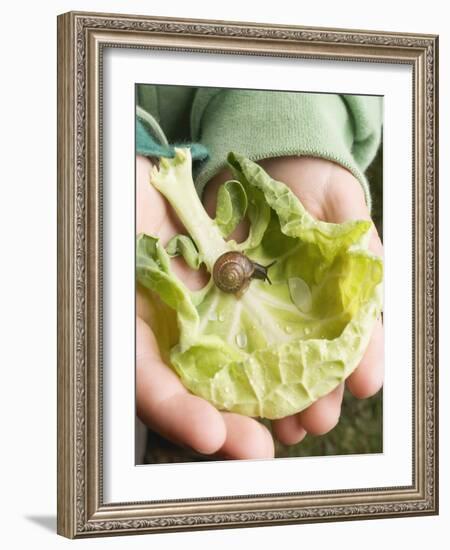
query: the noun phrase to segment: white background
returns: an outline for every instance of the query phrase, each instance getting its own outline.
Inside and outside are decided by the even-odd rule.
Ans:
[[[401,543],[404,548],[443,547],[450,531],[449,460],[449,401],[443,391],[450,386],[448,345],[441,347],[441,513],[439,517],[368,521],[115,538],[70,542],[55,535],[56,493],[56,14],[75,9],[260,22],[434,33],[440,34],[442,67],[447,64],[450,51],[450,33],[443,3],[437,1],[398,3],[381,0],[369,5],[354,1],[338,2],[295,3],[283,0],[267,5],[230,0],[225,3],[171,1],[163,5],[155,3],[92,0],[37,3],[18,1],[3,6],[1,39],[2,73],[0,120],[2,159],[0,163],[0,219],[1,251],[0,300],[2,345],[0,414],[2,420],[0,477],[2,532],[2,545],[6,548],[58,548],[71,544],[87,547],[109,546],[135,548],[205,548],[254,547],[268,549],[280,544],[322,547],[372,549]],[[441,99],[441,205],[449,204],[450,163],[445,152],[450,149],[449,119],[450,85],[448,71],[442,70],[440,77]],[[441,332],[448,328],[449,285],[441,285],[441,300]],[[441,215],[441,251],[449,248],[450,216]],[[448,254],[441,252],[442,281],[449,281]]]

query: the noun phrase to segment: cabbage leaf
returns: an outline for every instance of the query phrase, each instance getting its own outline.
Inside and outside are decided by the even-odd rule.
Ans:
[[[313,218],[286,185],[273,179],[257,164],[236,153],[230,153],[227,158],[234,178],[219,190],[215,220],[208,216],[195,190],[189,149],[177,148],[174,159],[161,159],[159,168],[153,167],[151,183],[169,200],[190,236],[176,236],[165,250],[156,237],[143,234],[138,236],[136,266],[138,282],[158,295],[161,300],[177,314],[178,342],[169,350],[170,364],[188,389],[220,409],[255,417],[276,419],[299,412],[335,388],[353,372],[364,354],[376,319],[380,315],[383,269],[382,260],[367,249],[372,221],[351,221],[340,224],[327,223]],[[229,250],[239,251],[261,265],[274,264],[269,268],[270,282],[253,279],[243,296],[224,293],[210,280],[202,290],[191,291],[171,271],[170,256],[183,255],[189,266],[197,269],[203,263],[210,274],[218,257]],[[250,225],[248,238],[242,244],[226,238],[245,215]],[[163,325],[166,316],[162,315],[156,320]]]

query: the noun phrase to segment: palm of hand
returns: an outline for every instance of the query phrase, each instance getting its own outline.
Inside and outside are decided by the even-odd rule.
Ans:
[[[138,291],[137,302],[138,315],[137,326],[137,402],[138,414],[145,423],[172,441],[206,454],[218,453],[221,457],[238,458],[264,458],[274,456],[274,446],[271,432],[257,420],[233,413],[217,411],[210,403],[188,392],[171,369],[163,362],[154,336],[150,327],[151,321],[147,302]],[[316,218],[337,223],[350,219],[369,218],[360,184],[347,170],[327,160],[299,157],[287,157],[279,159],[267,159],[259,163],[275,178],[286,183]],[[167,202],[155,189],[148,185],[150,162],[142,157],[137,158],[137,232],[144,232],[158,236],[164,245],[174,235],[183,232],[183,228]],[[335,426],[339,418],[344,388],[343,384],[301,413],[272,422],[272,432],[282,443],[291,444],[301,441],[307,433],[324,434]],[[360,365],[347,381],[347,386],[354,395],[361,398],[373,395],[381,387],[383,374],[382,343],[383,333],[380,321],[374,330],[372,340]],[[206,272],[190,270],[181,258],[173,261],[173,268],[179,278],[192,289],[201,288],[207,280]],[[216,177],[207,187],[204,197],[205,207],[211,216],[214,212],[217,189],[231,174],[224,172]],[[374,230],[371,246],[376,253],[381,254],[381,244]],[[241,241],[247,230],[242,224],[232,236]]]

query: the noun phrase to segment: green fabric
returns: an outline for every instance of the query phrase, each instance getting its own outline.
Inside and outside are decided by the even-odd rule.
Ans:
[[[331,160],[343,166],[353,173],[363,187],[369,209],[371,205],[370,189],[364,172],[374,157],[380,142],[382,121],[382,98],[377,96],[357,96],[317,93],[290,92],[170,86],[138,85],[137,90],[137,104],[156,118],[170,142],[197,142],[206,147],[209,153],[208,160],[193,162],[194,178],[197,190],[201,194],[207,182],[225,166],[228,152],[233,151],[255,161],[265,158],[292,155],[314,156]],[[137,134],[137,152],[146,155],[142,140]]]
[[[137,152],[142,155],[150,157],[160,157],[175,158],[175,147],[184,147],[189,146],[193,160],[205,160],[208,156],[208,151],[202,144],[194,143],[163,144],[158,142],[156,137],[154,136],[151,128],[147,125],[138,117],[136,123],[136,134]]]

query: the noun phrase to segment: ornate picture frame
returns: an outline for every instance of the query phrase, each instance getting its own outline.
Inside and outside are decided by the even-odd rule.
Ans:
[[[438,36],[322,28],[93,13],[71,12],[58,16],[58,525],[58,533],[69,538],[109,535],[255,526],[438,514],[438,306]],[[413,75],[412,228],[413,269],[412,386],[413,404],[412,427],[412,485],[296,493],[265,494],[197,499],[153,500],[150,493],[147,502],[103,502],[103,395],[102,328],[103,324],[102,121],[103,52],[106,48],[136,48],[148,51],[194,52],[345,61],[402,64],[411,66]]]

